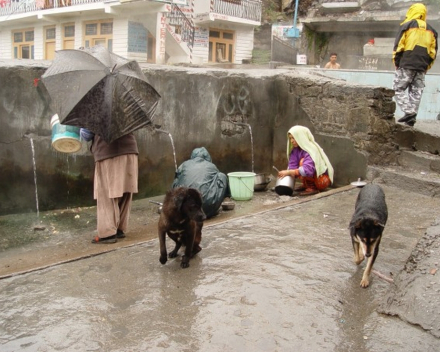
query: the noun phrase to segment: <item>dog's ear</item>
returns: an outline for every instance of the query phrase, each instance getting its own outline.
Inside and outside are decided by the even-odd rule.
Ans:
[[[185,199],[186,195],[184,192],[179,192],[174,198],[174,203],[177,209],[180,210]]]
[[[383,227],[384,229],[385,225],[381,223],[378,222],[380,221],[375,220],[374,222],[374,226],[375,226]]]
[[[356,229],[362,228],[361,227],[363,219],[361,219],[357,221],[356,222],[354,226]]]
[[[200,192],[196,189],[192,188],[189,188],[188,191],[188,196],[193,198],[195,200],[199,200],[197,201],[202,202],[202,196]]]

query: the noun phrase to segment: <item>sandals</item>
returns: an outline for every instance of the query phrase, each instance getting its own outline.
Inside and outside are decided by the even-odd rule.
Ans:
[[[91,242],[95,244],[98,243],[103,243],[101,244],[108,243],[116,243],[117,241],[117,239],[121,239],[126,237],[125,233],[122,230],[118,229],[116,234],[108,237],[102,238],[98,237],[100,236],[95,236],[92,240]]]
[[[101,238],[98,236],[92,239],[91,243],[98,244],[107,244],[116,243],[117,241],[117,235],[113,235],[108,237],[102,238]]]
[[[317,189],[309,188],[308,187],[305,191],[300,193],[299,196],[308,196],[316,194],[320,193],[319,192]]]

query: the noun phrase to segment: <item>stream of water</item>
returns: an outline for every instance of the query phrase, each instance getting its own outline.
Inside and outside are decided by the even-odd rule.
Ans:
[[[248,127],[250,135],[251,143],[251,149],[252,167],[252,172],[254,172],[254,147],[253,136],[252,129],[251,125],[247,123],[233,122],[233,124],[241,126],[245,126]]]
[[[248,125],[251,141],[251,146],[252,162],[252,172],[254,172],[254,145],[253,138],[252,129],[250,124],[247,124],[247,127]]]
[[[176,156],[175,147],[174,143],[173,138],[170,132],[159,129],[156,129],[157,132],[163,133],[168,135],[170,139],[171,144],[173,152],[173,156],[174,160],[175,171],[177,171],[177,163]]]
[[[34,143],[32,138],[30,138],[30,142],[31,146],[33,163],[34,179],[35,189],[36,205],[37,217],[39,217],[39,206],[38,197],[37,178],[36,167],[35,152]]]

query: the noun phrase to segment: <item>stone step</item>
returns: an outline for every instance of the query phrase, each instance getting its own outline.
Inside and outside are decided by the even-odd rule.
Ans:
[[[373,181],[379,184],[383,184],[399,188],[403,190],[440,198],[440,174],[436,172],[413,171],[401,166],[388,167],[376,166],[368,166],[367,171],[367,181]]]
[[[440,173],[440,156],[432,154],[427,152],[421,151],[406,150],[402,150],[400,154],[397,159],[399,166],[401,166],[408,170],[424,172],[433,172]]]
[[[440,154],[440,121],[434,120],[417,120],[414,128],[408,127],[400,123],[396,124],[396,142],[400,148],[407,149],[411,149],[417,151],[424,151],[436,155]]]

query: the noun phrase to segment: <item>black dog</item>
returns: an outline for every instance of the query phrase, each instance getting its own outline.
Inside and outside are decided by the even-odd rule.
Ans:
[[[182,187],[178,187],[167,192],[163,204],[158,225],[158,233],[160,245],[160,262],[164,265],[167,261],[167,253],[165,239],[166,233],[176,244],[174,250],[168,254],[168,258],[175,258],[181,246],[185,246],[185,253],[182,258],[181,267],[186,269],[189,265],[189,260],[201,250],[200,243],[201,241],[203,221],[207,218],[202,209],[202,197],[199,191],[192,188]]]
[[[364,288],[369,287],[369,277],[374,263],[379,252],[379,247],[382,235],[388,216],[387,206],[385,200],[385,194],[380,186],[372,184],[368,184],[359,192],[355,206],[355,210],[349,226],[354,253],[354,260],[357,266],[367,257],[368,259],[366,267],[364,271],[360,286]]]

